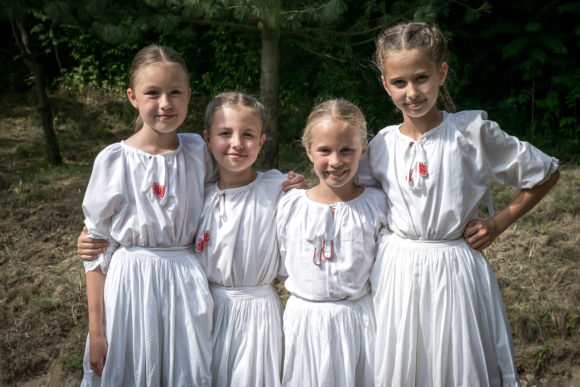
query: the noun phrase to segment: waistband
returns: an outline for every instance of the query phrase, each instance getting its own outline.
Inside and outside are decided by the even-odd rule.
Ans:
[[[355,299],[329,300],[308,300],[295,295],[291,295],[290,297],[293,301],[304,305],[309,307],[322,308],[326,307],[330,308],[334,306],[340,305],[345,306],[351,306],[356,305],[360,303],[367,302],[372,302],[370,291],[359,298]]]
[[[411,239],[402,237],[394,233],[381,233],[379,237],[383,240],[387,240],[391,243],[395,243],[400,245],[404,247],[413,247],[444,248],[455,247],[470,248],[464,238],[453,239],[445,240],[431,240]]]
[[[156,248],[137,246],[121,247],[118,251],[124,251],[133,254],[165,257],[180,256],[186,254],[193,255],[193,245],[185,245],[187,246],[163,247]]]
[[[241,287],[225,287],[213,284],[210,284],[210,289],[212,296],[216,297],[220,297],[227,298],[234,300],[241,300],[250,299],[258,297],[264,297],[271,296],[276,294],[271,284],[267,284],[255,286]]]

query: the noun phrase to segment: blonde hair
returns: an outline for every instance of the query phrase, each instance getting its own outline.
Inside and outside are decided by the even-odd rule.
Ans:
[[[176,64],[181,67],[184,72],[189,88],[189,74],[187,66],[182,56],[174,49],[166,46],[150,45],[141,49],[135,56],[132,61],[129,71],[129,87],[134,91],[138,72],[144,67],[152,64],[163,63]],[[143,120],[139,115],[135,121],[135,131],[141,130],[143,124]]]
[[[265,121],[265,111],[263,106],[255,97],[241,92],[230,91],[228,92],[223,92],[215,96],[208,104],[205,111],[204,122],[204,129],[209,134],[215,113],[220,109],[227,107],[237,107],[250,110],[260,118],[262,123],[262,133],[264,130],[263,125]]]
[[[383,76],[385,76],[385,59],[393,52],[398,52],[406,50],[418,49],[429,55],[438,68],[448,61],[449,54],[446,41],[440,29],[435,24],[431,25],[420,22],[411,22],[407,23],[402,23],[389,28],[378,35],[376,42],[376,49],[373,60],[376,66]],[[439,89],[439,99],[447,111],[452,112],[456,112],[456,108],[450,96],[445,83]]]
[[[320,122],[335,120],[340,120],[350,127],[356,129],[364,147],[368,140],[368,135],[365,117],[360,109],[354,104],[344,99],[330,99],[315,106],[309,115],[307,121],[302,137],[302,145],[308,150],[312,144],[313,138],[313,130]]]

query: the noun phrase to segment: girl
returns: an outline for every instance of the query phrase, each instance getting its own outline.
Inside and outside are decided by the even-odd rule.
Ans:
[[[379,230],[386,222],[386,198],[380,190],[373,188],[364,188],[353,183],[353,178],[367,147],[366,121],[360,110],[350,102],[340,99],[327,101],[315,107],[309,116],[302,140],[320,183],[308,191],[295,190],[288,193],[278,204],[278,234],[281,254],[288,276],[285,285],[291,296],[287,303],[284,314],[285,352],[283,374],[283,386],[373,386],[373,368],[375,324],[370,288],[369,277],[375,254],[375,245]]]
[[[83,203],[86,227],[93,237],[108,239],[111,247],[94,261],[85,263],[89,319],[89,336],[85,353],[83,385],[134,386],[206,385],[210,384],[212,301],[203,269],[195,258],[191,247],[201,210],[204,180],[215,175],[210,156],[202,139],[196,135],[175,133],[186,117],[190,94],[188,70],[181,56],[171,48],[149,45],[137,53],[130,68],[130,87],[127,92],[130,102],[139,112],[137,132],[125,141],[108,146],[97,156]],[[106,314],[106,326],[102,325]]]
[[[481,386],[519,386],[509,325],[497,282],[489,264],[480,251],[491,244],[496,237],[535,205],[558,180],[557,161],[530,145],[506,134],[482,111],[465,111],[456,113],[444,85],[448,72],[446,43],[439,28],[422,23],[408,23],[389,28],[377,38],[375,57],[384,88],[403,115],[403,124],[384,128],[370,143],[367,158],[360,164],[360,183],[371,184],[378,181],[387,195],[389,212],[388,232],[381,240],[371,278],[377,323],[375,382],[379,386],[449,386],[458,385]],[[478,203],[488,197],[490,184],[515,185],[521,189],[520,194],[503,210],[487,220],[478,219]],[[436,106],[438,97],[442,98],[449,112],[439,111]]]
[[[280,386],[283,347],[282,340],[282,309],[280,301],[271,284],[278,274],[279,258],[275,219],[277,204],[282,195],[281,188],[286,176],[275,170],[263,173],[251,169],[266,138],[263,132],[264,110],[261,104],[254,98],[240,92],[228,92],[217,95],[206,108],[204,137],[207,145],[217,162],[219,170],[219,182],[206,186],[204,207],[196,241],[196,252],[206,271],[214,301],[213,353],[212,374],[214,386]]]

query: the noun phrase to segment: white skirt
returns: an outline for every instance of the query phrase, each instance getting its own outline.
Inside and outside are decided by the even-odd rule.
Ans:
[[[252,287],[226,288],[214,285],[210,287],[214,301],[214,321],[213,342],[212,381],[213,386],[275,387],[280,385],[283,350],[282,323],[282,307],[279,299],[271,284]]]
[[[287,386],[295,386],[362,387],[373,386],[373,365],[375,334],[375,322],[371,297],[369,293],[358,300],[342,301],[310,302],[291,295],[288,301],[284,313],[285,352],[282,385]]]
[[[377,338],[375,364],[375,379],[378,386],[519,386],[511,333],[500,291],[491,267],[481,252],[473,249],[462,239],[451,241],[417,241],[401,238],[394,234],[381,234],[375,265],[371,274],[371,279],[377,324]]]
[[[162,249],[149,249],[132,247],[118,249],[112,258],[105,283],[104,298],[106,322],[106,335],[109,347],[102,378],[98,378],[90,369],[88,361],[89,348],[87,339],[84,365],[85,373],[82,384],[86,386],[209,386],[211,382],[211,333],[213,304],[204,272],[190,247]]]

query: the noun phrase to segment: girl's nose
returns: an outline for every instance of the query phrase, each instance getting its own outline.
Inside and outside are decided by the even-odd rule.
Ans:
[[[171,104],[169,96],[165,94],[162,94],[160,97],[160,102],[159,100],[160,107],[161,109],[166,110],[171,108]]]
[[[340,166],[341,163],[340,158],[336,153],[334,153],[330,155],[329,161],[330,165],[336,167],[336,166]]]
[[[418,95],[418,92],[416,87],[417,86],[410,82],[409,82],[407,90],[407,95],[411,98],[412,98]]]
[[[241,137],[239,135],[233,134],[231,138],[231,143],[232,147],[241,147],[242,145]]]

